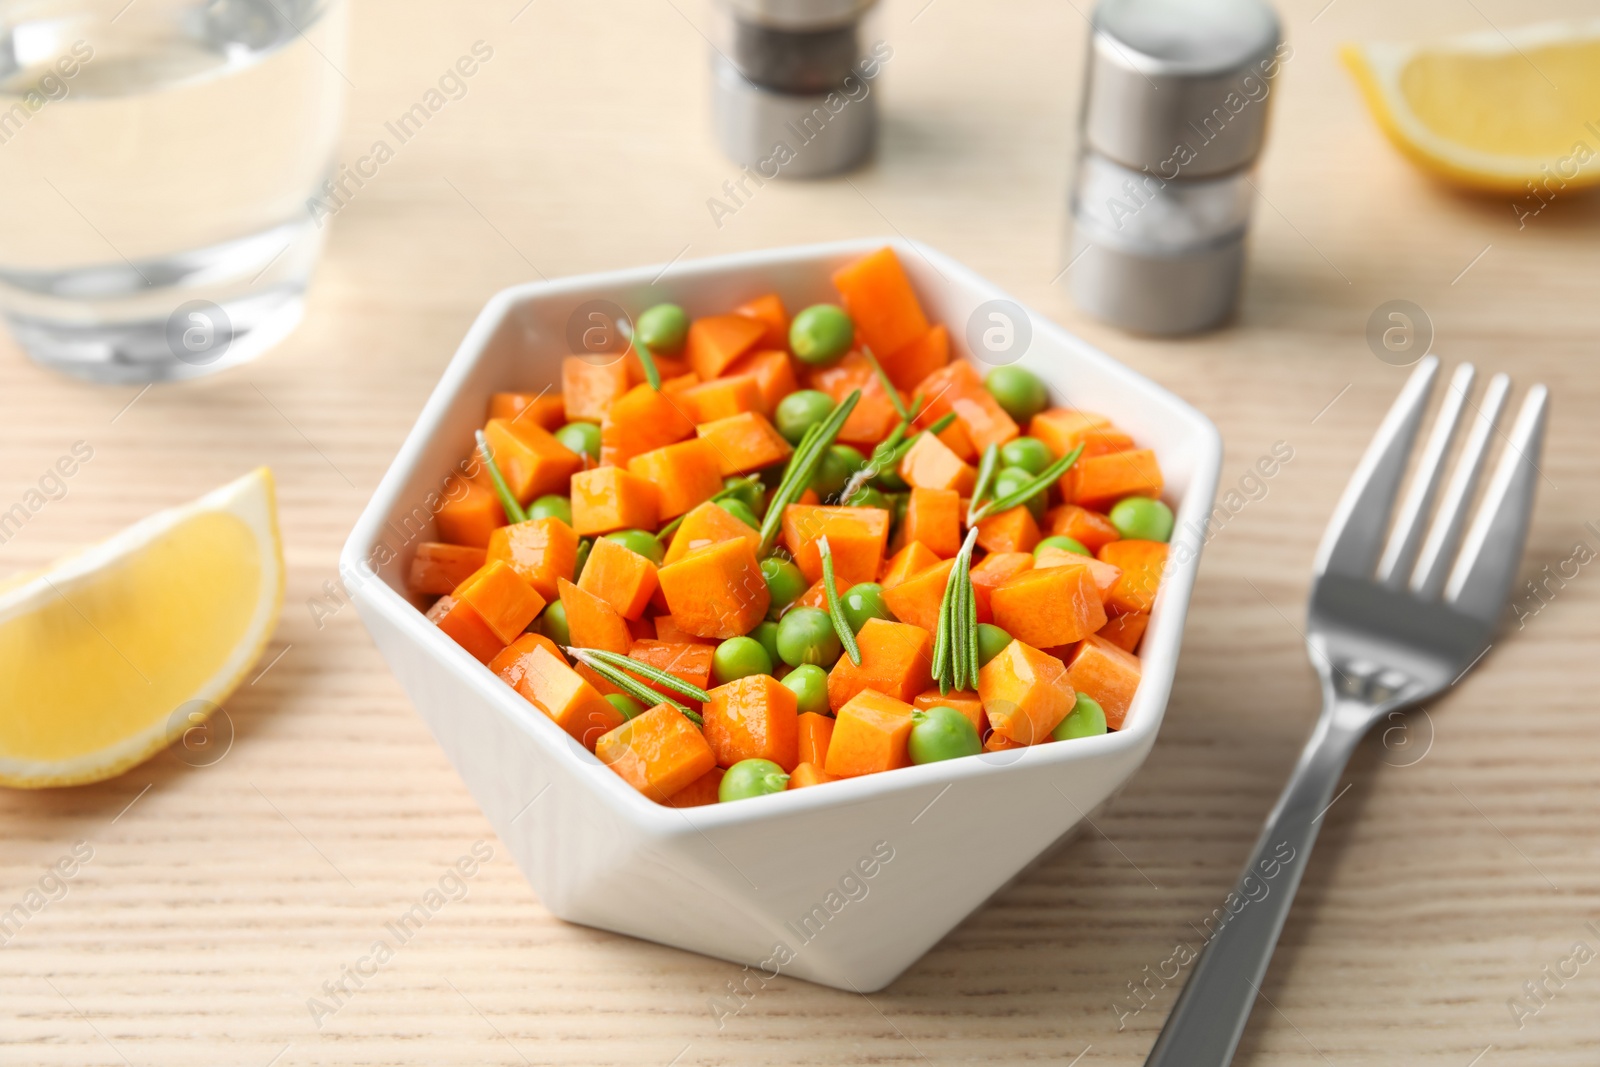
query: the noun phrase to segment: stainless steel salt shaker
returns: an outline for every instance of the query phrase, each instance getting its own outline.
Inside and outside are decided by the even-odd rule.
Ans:
[[[1075,302],[1091,314],[1131,331],[1160,335],[1186,334],[1216,326],[1229,316],[1236,302],[1244,259],[1244,244],[1255,192],[1248,175],[1263,146],[1274,81],[1293,51],[1281,41],[1280,20],[1262,0],[1101,0],[1094,13],[1086,67],[1078,162],[1073,185],[1068,277]]]
[[[869,42],[862,23],[877,0],[719,0],[713,51],[713,120],[718,140],[726,155],[763,179],[818,177],[847,170],[863,162],[872,150],[876,132],[876,80],[893,51],[885,42]]]

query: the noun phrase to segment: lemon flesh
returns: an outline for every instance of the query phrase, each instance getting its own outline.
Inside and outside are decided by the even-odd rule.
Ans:
[[[1545,199],[1565,188],[1580,188],[1600,183],[1600,23],[1540,25],[1502,36],[1496,33],[1475,35],[1434,46],[1375,44],[1345,46],[1340,54],[1381,128],[1401,152],[1446,181],[1477,190],[1526,194],[1531,181]]]
[[[263,468],[189,505],[150,517],[102,544],[0,591],[0,784],[30,788],[86,783],[117,775],[164,747],[227,697],[261,653],[281,610],[283,573],[270,474]]]

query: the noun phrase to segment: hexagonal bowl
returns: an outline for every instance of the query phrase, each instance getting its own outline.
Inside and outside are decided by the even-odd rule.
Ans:
[[[902,769],[734,804],[675,810],[647,801],[424,618],[404,592],[404,576],[416,543],[430,538],[443,480],[469,452],[491,392],[558,386],[569,316],[586,300],[604,299],[633,310],[670,300],[696,314],[715,313],[775,290],[791,309],[836,298],[828,277],[835,267],[885,244],[895,248],[933,321],[947,323],[963,358],[965,326],[984,303],[1006,296],[985,279],[930,248],[900,239],[873,239],[763,251],[523,285],[495,294],[474,323],[342,550],[341,574],[378,648],[545,906],[561,918],[844,989],[870,991],[883,987],[1103,803],[1142,763],[1162,722],[1220,463],[1221,439],[1205,415],[1031,311],[1032,340],[1020,361],[1049,383],[1053,401],[1102,412],[1158,454],[1178,520],[1171,557],[1142,646],[1143,678],[1123,729],[1106,735]]]

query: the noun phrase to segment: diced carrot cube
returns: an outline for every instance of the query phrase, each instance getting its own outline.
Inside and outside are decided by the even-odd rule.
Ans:
[[[658,491],[658,513],[661,520],[671,519],[707,500],[722,488],[721,458],[715,446],[705,439],[695,439],[670,445],[635,456],[628,463],[629,472],[654,483]]]
[[[558,581],[559,596],[566,613],[571,643],[573,647],[597,649],[626,655],[630,651],[633,639],[622,616],[604,600],[563,578]]]
[[[838,777],[850,777],[889,770],[910,765],[908,741],[912,725],[912,708],[910,704],[870,689],[862,689],[839,709],[824,768],[828,774]]]
[[[679,561],[662,567],[657,576],[675,623],[681,628],[699,636],[725,639],[746,634],[763,618],[770,604],[771,597],[751,544],[743,539],[715,543],[691,552]]]
[[[827,600],[825,582],[819,578],[796,600],[792,606],[817,608],[827,610]]]
[[[1079,646],[1068,667],[1068,679],[1073,687],[1098,702],[1104,711],[1109,729],[1121,729],[1138,687],[1142,672],[1142,665],[1139,658],[1098,635],[1090,635]]]
[[[938,437],[925,433],[918,436],[902,460],[899,469],[900,476],[910,485],[925,488],[955,490],[962,497],[970,495],[974,487],[976,470],[965,462]]]
[[[797,717],[798,741],[798,757],[800,764],[808,763],[820,767],[825,763],[827,750],[834,729],[835,721],[831,716],[816,713],[803,713]]]
[[[1010,509],[984,518],[978,524],[977,544],[990,553],[1031,552],[1040,540],[1040,531],[1027,505],[1019,505]]]
[[[882,591],[884,602],[897,619],[931,632],[937,629],[941,604],[955,564],[954,559],[947,559]]]
[[[897,352],[927,332],[929,324],[909,279],[893,249],[886,247],[835,270],[832,279],[841,296],[842,304],[854,322],[857,336],[879,355]]]
[[[670,807],[683,808],[709,805],[718,803],[720,784],[726,772],[719,766],[712,769],[668,798],[665,803]]]
[[[1075,694],[1063,662],[1019,640],[1015,640],[979,671],[979,694],[993,732],[1019,744],[1036,744],[1048,740],[1051,733],[1074,707]]]
[[[713,689],[703,711],[705,736],[720,766],[727,768],[744,759],[768,759],[789,772],[799,762],[798,743],[797,699],[794,692],[771,676],[762,674],[746,676]]]
[[[682,629],[670,615],[659,615],[655,617],[656,640],[662,643],[673,644],[699,644],[711,646],[717,643],[715,639],[705,638]]]
[[[549,517],[501,527],[492,533],[487,552],[487,560],[503,560],[548,601],[558,598],[557,579],[572,578],[576,563],[578,536],[572,527],[559,518]]]
[[[1097,633],[1103,639],[1130,653],[1136,653],[1140,642],[1148,625],[1149,615],[1143,611],[1111,616],[1105,625]]]
[[[689,684],[705,689],[710,682],[714,650],[711,646],[690,641],[668,642],[659,640],[638,641],[628,653],[630,657],[666,672]],[[647,686],[676,701],[694,706],[695,702],[679,693],[655,682],[644,682]]]
[[[481,548],[488,546],[492,532],[507,523],[506,517],[494,491],[478,482],[452,478],[447,486],[445,499],[435,514],[438,535],[442,542]]]
[[[870,618],[856,636],[863,662],[858,666],[847,656],[842,656],[830,672],[828,685],[830,707],[836,712],[863,690],[871,690],[908,702],[931,685],[932,634],[915,625]]]
[[[795,504],[786,509],[782,520],[783,540],[806,579],[814,582],[823,576],[818,540],[826,535],[833,557],[837,580],[841,588],[858,583],[875,581],[881,568],[887,544],[890,520],[888,511],[883,509]]]
[[[747,541],[753,549],[759,545],[759,532],[750,527],[714,502],[708,501],[692,509],[684,518],[673,535],[664,558],[664,564],[676,563],[692,551],[718,542],[739,539]]]
[[[544,598],[512,568],[502,561],[496,560],[486,563],[450,593],[457,603],[464,603],[475,609],[503,645],[511,643],[533,620],[546,604]]]
[[[706,774],[716,765],[715,757],[700,730],[672,705],[662,703],[623,723],[600,738],[595,751],[600,760],[645,796],[662,803]]]
[[[657,587],[657,569],[654,563],[618,542],[600,537],[593,544],[590,554],[577,584],[579,588],[598,596],[625,618],[631,620],[640,618]]]
[[[584,459],[565,447],[549,432],[531,422],[490,419],[484,428],[485,438],[513,496],[522,504],[540,495],[567,492],[569,478],[584,467]]]
[[[691,437],[694,432],[694,423],[679,403],[667,390],[667,383],[663,383],[663,389],[660,393],[645,384],[636,385],[611,405],[601,422],[601,463],[624,467],[633,456]]]
[[[993,621],[991,598],[994,590],[1015,575],[1032,569],[1034,562],[1033,554],[1025,552],[994,552],[972,567],[971,573],[977,617],[980,623]]]
[[[1095,558],[1052,546],[1046,546],[1035,553],[1035,570],[1057,567],[1084,567],[1089,570],[1103,604],[1108,604],[1114,589],[1120,580],[1122,572],[1120,568]]]
[[[547,430],[559,429],[567,420],[564,399],[561,394],[539,393],[501,392],[491,395],[486,419],[501,418],[511,421],[526,420],[531,421]]]
[[[478,611],[466,603],[447,596],[441,599],[430,613],[439,629],[481,662],[488,664],[506,644],[494,631]]]
[[[734,308],[734,314],[746,316],[762,323],[765,331],[756,344],[762,348],[782,349],[787,347],[790,320],[781,297],[776,293],[769,293]]]
[[[944,695],[935,686],[916,696],[913,703],[914,708],[925,711],[934,707],[949,707],[958,711],[971,721],[980,738],[990,729],[980,695],[976,692],[968,690],[954,691]]]
[[[984,386],[980,377],[970,364],[957,360],[932,373],[916,387],[930,401],[917,421],[919,426],[926,426],[953,411],[966,430],[975,449],[980,453],[991,444],[1002,445],[1020,434],[1016,424]]]
[[[719,378],[693,386],[676,395],[685,411],[697,425],[703,424],[747,412],[761,412],[765,401],[753,375],[737,375]]]
[[[1080,459],[1069,474],[1076,473],[1073,502],[1085,507],[1100,510],[1127,496],[1159,497],[1164,485],[1162,475],[1154,452],[1149,450],[1129,450]]]
[[[685,355],[692,369],[706,382],[721,375],[727,367],[753,348],[767,332],[765,323],[743,315],[734,314],[706,317],[694,320],[689,328],[685,349]]]
[[[1042,570],[1034,569],[1017,574],[994,589],[990,597],[995,623],[1018,640],[1038,648],[1047,648],[1073,642],[1093,633],[1105,624],[1106,614],[1098,589],[1088,567],[1055,567]]]
[[[562,363],[562,396],[566,421],[579,421],[600,422],[615,402],[629,390],[627,367],[615,352],[591,357],[579,356],[566,356]]]
[[[891,381],[897,388],[907,391],[912,390],[929,375],[947,365],[950,359],[949,332],[943,324],[933,327],[914,340],[892,353],[879,353],[874,350]]]
[[[1069,502],[1050,510],[1046,515],[1047,536],[1068,536],[1078,541],[1092,552],[1097,552],[1104,545],[1121,538],[1120,533],[1106,515]]]
[[[1068,453],[1080,443],[1084,434],[1091,430],[1111,427],[1111,420],[1106,416],[1073,408],[1051,408],[1034,416],[1029,425],[1028,434],[1046,445],[1055,456],[1059,457]]]
[[[659,523],[659,494],[655,485],[647,479],[615,466],[608,466],[580,472],[571,478],[571,505],[575,532],[582,537],[625,529],[654,529]]]
[[[637,619],[626,618],[627,625],[635,644],[640,641],[652,641],[657,639],[654,619],[647,617],[642,617]]]
[[[777,349],[754,351],[742,357],[726,369],[726,375],[751,375],[756,381],[763,397],[762,413],[771,418],[783,398],[798,388],[791,357],[781,347]]]
[[[901,525],[902,535],[906,541],[919,541],[942,558],[952,558],[960,552],[962,511],[960,494],[952,489],[936,489],[913,487],[910,492],[905,515]]]
[[[1106,563],[1119,567],[1122,573],[1106,602],[1108,610],[1117,614],[1148,612],[1152,609],[1168,558],[1168,543],[1127,539],[1106,544],[1099,550],[1098,558]]]
[[[937,434],[938,438],[959,458],[964,462],[974,465],[979,458],[978,454],[964,425],[959,420],[955,420]]]
[[[885,564],[880,581],[882,588],[886,590],[899,584],[908,578],[940,563],[940,557],[919,541],[911,540]]]
[[[714,447],[719,460],[721,474],[728,475],[747,473],[787,460],[794,450],[762,413],[751,411],[704,423],[697,428],[698,436]]]
[[[415,595],[441,595],[449,593],[486,562],[486,554],[483,548],[428,541],[420,543],[410,564],[407,585],[408,591]]]
[[[435,600],[425,613],[427,621],[437,626],[440,621],[449,614],[450,610],[454,607],[454,600],[448,595],[444,595]]]
[[[837,403],[843,401],[851,392],[859,390],[862,396],[841,427],[837,439],[846,444],[872,446],[885,437],[901,419],[895,404],[867,360],[858,352],[851,352],[835,364],[812,373],[810,387],[828,395]]]
[[[829,774],[818,766],[808,762],[799,763],[790,775],[787,789],[792,790],[828,783],[839,780],[833,775]]]
[[[538,635],[524,634],[490,663],[491,669],[587,749],[593,751],[602,736],[622,723],[623,717],[602,695],[572,669],[548,639]]]

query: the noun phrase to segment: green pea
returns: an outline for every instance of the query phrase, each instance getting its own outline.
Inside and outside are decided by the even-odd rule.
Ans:
[[[572,422],[561,427],[554,434],[559,443],[575,454],[587,456],[591,461],[599,460],[601,442],[600,426],[591,422]]]
[[[913,723],[908,740],[909,755],[914,764],[923,764],[978,754],[983,751],[982,743],[972,722],[956,709],[945,706],[936,706],[925,711],[917,710],[912,713]]]
[[[759,530],[761,523],[754,513],[742,500],[735,498],[728,498],[717,502],[721,508],[751,528]]]
[[[1034,478],[1033,474],[1021,467],[1006,467],[999,471],[995,479],[992,492],[993,499],[999,499],[1020,489]],[[1049,490],[1045,489],[1033,497],[1026,503],[1036,522],[1043,521]]]
[[[780,434],[792,445],[798,445],[809,426],[825,421],[837,405],[828,394],[815,390],[797,390],[784,397],[775,410],[774,423]]]
[[[592,551],[593,540],[588,538],[581,538],[578,542],[575,558],[572,582],[576,583],[580,580]]]
[[[539,628],[541,633],[563,649],[571,644],[570,633],[564,606],[560,600],[555,600],[546,607],[539,619]]]
[[[760,642],[746,635],[723,640],[713,652],[712,673],[715,682],[719,685],[752,675],[771,674],[774,665]]]
[[[1174,515],[1170,508],[1162,501],[1141,497],[1128,497],[1118,502],[1109,513],[1110,520],[1123,538],[1164,542],[1169,541],[1174,525]]]
[[[724,480],[723,487],[724,491],[733,490],[733,495],[727,499],[740,500],[754,515],[764,513],[766,500],[765,493],[761,485],[745,476],[734,476]]]
[[[798,713],[830,714],[828,694],[828,675],[820,666],[804,664],[795,668],[782,680],[782,684],[791,689],[796,695]]]
[[[985,379],[985,386],[1002,408],[1019,424],[1025,424],[1047,407],[1049,402],[1047,389],[1042,381],[1031,372],[1019,366],[1010,365],[995,368]]]
[[[866,457],[858,450],[848,445],[835,444],[824,453],[810,486],[825,500],[835,497],[844,487],[851,477],[866,464]]]
[[[841,646],[830,616],[823,610],[807,607],[797,607],[785,614],[778,624],[777,644],[781,658],[793,668],[810,663],[829,669],[837,661],[841,653]]]
[[[999,459],[1004,466],[1020,468],[1034,475],[1038,475],[1048,468],[1055,458],[1048,447],[1041,441],[1034,437],[1017,437],[1003,445],[999,451]]]
[[[660,540],[653,534],[645,530],[631,529],[616,532],[605,535],[606,539],[614,541],[659,565],[664,561],[665,549]]]
[[[567,497],[553,494],[539,497],[526,508],[527,519],[558,518],[569,525],[573,522],[570,502]]]
[[[856,489],[844,503],[848,506],[887,509],[891,506],[888,496],[880,490],[869,485],[863,485]]]
[[[849,349],[854,339],[854,324],[843,309],[831,304],[819,304],[804,309],[794,317],[790,330],[790,346],[796,357],[805,363],[813,365],[826,364],[844,355]]]
[[[782,661],[777,646],[777,633],[778,627],[776,622],[768,620],[760,623],[746,635],[758,642],[767,653],[769,666],[774,667]]]
[[[1076,554],[1093,557],[1093,553],[1080,542],[1073,538],[1063,535],[1054,535],[1042,539],[1035,547],[1034,554],[1038,554],[1039,550],[1048,547],[1062,549]]]
[[[1010,634],[998,626],[980,623],[977,628],[977,639],[980,667],[986,665],[1006,648],[1014,638]]]
[[[617,693],[608,695],[604,698],[622,715],[625,720],[630,720],[648,710],[641,702],[625,694]]]
[[[1103,709],[1099,703],[1081,692],[1076,694],[1075,706],[1052,733],[1052,738],[1059,741],[1107,733],[1107,722]]]
[[[789,777],[779,765],[769,760],[761,759],[747,759],[735,763],[724,776],[719,786],[719,802],[730,802],[786,791]]]
[[[761,561],[760,568],[771,596],[769,613],[774,619],[807,591],[809,584],[798,566],[789,560],[774,556]]]
[[[882,587],[876,583],[858,583],[840,596],[841,609],[853,633],[859,633],[867,620],[874,618],[890,621],[895,621],[885,602]]]
[[[689,327],[688,317],[683,308],[674,304],[664,303],[653,306],[640,314],[635,322],[635,333],[639,340],[654,353],[675,353],[683,347]]]

